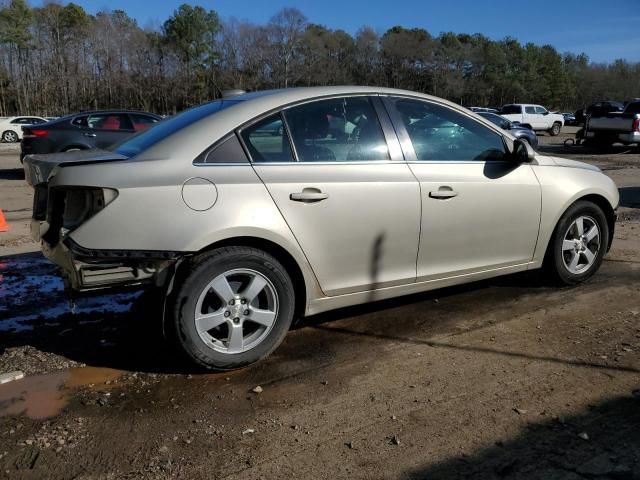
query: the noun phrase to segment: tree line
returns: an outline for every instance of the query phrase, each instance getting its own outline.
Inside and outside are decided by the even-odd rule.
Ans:
[[[560,53],[551,45],[522,44],[512,37],[494,41],[481,34],[440,33],[436,36],[421,28],[394,27],[381,34],[366,25],[353,35],[310,22],[297,8],[282,8],[264,26],[236,19],[222,20],[215,11],[183,4],[158,28],[143,28],[123,10],[103,11],[91,16],[79,4],[48,3],[40,7],[30,7],[26,0],[0,0],[0,115],[23,114],[60,115],[77,111],[107,108],[128,108],[170,114],[221,96],[223,89],[257,90],[283,87],[350,84],[386,86],[429,93],[468,106],[498,106],[511,102],[540,103],[552,109],[572,110],[601,99],[625,99],[640,96],[640,64],[619,59],[607,64],[592,64],[584,53]]]

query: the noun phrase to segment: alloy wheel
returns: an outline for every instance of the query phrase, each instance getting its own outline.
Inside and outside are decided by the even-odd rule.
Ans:
[[[564,265],[569,272],[573,274],[581,274],[585,272],[593,265],[597,258],[599,251],[601,242],[600,231],[597,223],[592,217],[586,216],[578,216],[571,224],[563,237],[562,250],[562,254]]]
[[[278,314],[278,299],[276,291],[270,280],[257,271],[249,269],[234,269],[223,273],[214,278],[203,290],[197,300],[194,319],[197,333],[205,344],[216,351],[227,354],[241,353],[252,349],[262,342],[273,328]]]
[[[18,141],[18,137],[16,133],[12,131],[6,131],[3,135],[3,140],[8,143],[13,143]]]

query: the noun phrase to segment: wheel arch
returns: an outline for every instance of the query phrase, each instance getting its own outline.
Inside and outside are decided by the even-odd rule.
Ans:
[[[271,240],[254,236],[236,236],[219,240],[204,247],[193,254],[198,255],[221,247],[236,246],[252,247],[266,252],[276,258],[284,267],[291,277],[295,293],[295,313],[294,321],[301,318],[305,315],[306,307],[309,294],[307,289],[309,285],[302,268],[294,256],[288,250],[277,243]],[[186,264],[189,262],[182,262],[177,268],[175,276],[178,280],[186,274]]]
[[[553,229],[546,242],[544,249],[544,259],[546,259],[553,239],[555,235],[560,221],[564,214],[576,203],[582,201],[587,201],[593,203],[602,209],[606,219],[609,232],[609,241],[607,247],[607,252],[611,248],[613,235],[615,227],[616,215],[615,211],[609,200],[603,195],[596,193],[588,193],[586,194],[580,195],[570,201],[555,220]]]

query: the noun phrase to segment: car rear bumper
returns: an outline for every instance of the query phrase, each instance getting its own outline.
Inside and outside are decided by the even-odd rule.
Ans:
[[[54,246],[50,246],[46,241],[42,241],[42,251],[46,257],[60,267],[66,287],[74,291],[81,292],[100,289],[150,284],[163,285],[167,278],[168,272],[182,255],[176,252],[103,251],[87,249],[80,246],[68,236]],[[40,222],[34,221],[31,228],[40,228],[34,225]]]
[[[636,143],[640,143],[640,132],[619,133],[615,132],[602,131],[598,130],[599,131],[588,131],[585,133],[585,137],[588,138],[609,137],[626,144]]]

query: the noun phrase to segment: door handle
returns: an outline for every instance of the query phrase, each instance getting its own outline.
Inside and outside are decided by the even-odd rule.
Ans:
[[[327,199],[329,195],[320,191],[319,189],[313,188],[304,188],[302,192],[296,193],[291,193],[289,197],[291,201],[296,201],[306,203],[313,203],[321,201]]]
[[[440,187],[440,189],[436,191],[431,191],[429,192],[429,196],[430,198],[441,199],[447,199],[452,198],[458,195],[458,192],[455,191],[449,187]]]
[[[84,133],[83,135],[87,137],[96,137],[96,134],[94,133]]]

